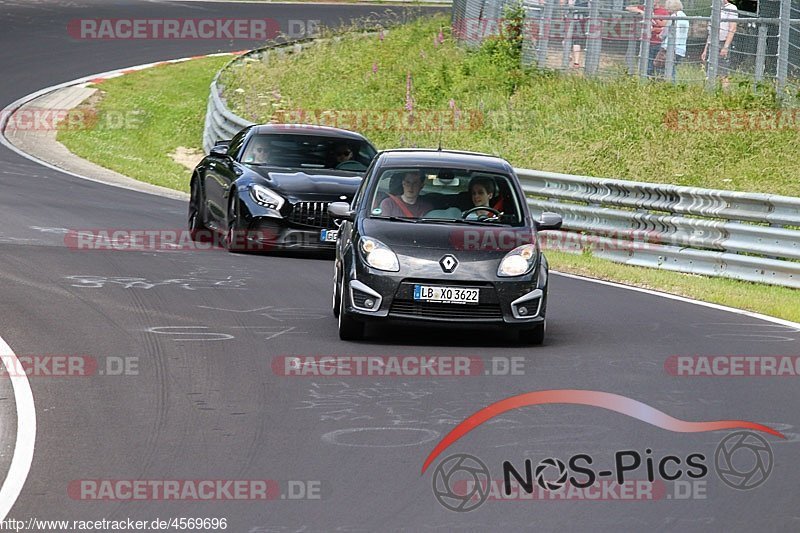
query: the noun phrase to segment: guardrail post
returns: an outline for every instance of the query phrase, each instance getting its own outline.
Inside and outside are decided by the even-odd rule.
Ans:
[[[651,44],[650,41],[652,30],[652,20],[654,8],[654,0],[646,0],[644,16],[642,23],[640,39],[639,75],[640,79],[644,80],[648,78],[648,71],[650,68],[650,61],[649,57]]]
[[[551,32],[555,0],[547,0],[544,7],[540,21],[538,44],[537,63],[540,68],[546,67],[549,48],[549,41]]]
[[[599,17],[599,1],[595,0],[590,2],[589,16],[587,22],[587,45],[586,60],[584,72],[586,76],[593,76],[598,73],[602,43],[601,39],[603,22]]]
[[[674,71],[676,67],[675,62],[675,58],[677,31],[677,25],[675,20],[671,20],[668,32],[668,39],[665,63],[665,78],[673,81],[671,82],[676,83],[676,75]]]
[[[777,73],[777,88],[778,98],[783,106],[787,100],[785,93],[787,74],[788,70],[789,48],[790,21],[791,11],[791,0],[781,0],[779,30],[778,56]]]
[[[566,11],[566,21],[567,28],[565,37],[563,42],[562,61],[561,69],[566,72],[570,67],[569,62],[570,54],[572,50],[572,46],[573,36],[577,22],[575,19],[575,13],[572,7],[569,7]]]
[[[721,15],[721,0],[712,0],[712,7],[710,31],[707,40],[707,54],[706,58],[707,66],[706,89],[713,92],[716,88],[716,82],[718,70],[720,49],[719,48],[719,39]]]
[[[636,72],[636,51],[637,45],[640,41],[635,37],[636,33],[634,30],[628,37],[628,42],[626,52],[626,63],[628,71],[628,75],[633,76]],[[629,18],[635,20],[633,28],[638,28],[638,20],[636,20],[632,17],[624,17],[619,20],[622,21]]]
[[[754,84],[756,85],[763,80],[765,68],[765,62],[767,38],[768,29],[766,24],[761,21],[758,25],[758,31],[755,70],[754,73]]]

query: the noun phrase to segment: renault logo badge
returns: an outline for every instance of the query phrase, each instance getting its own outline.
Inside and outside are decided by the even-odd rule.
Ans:
[[[439,263],[442,269],[446,273],[450,273],[454,272],[458,265],[458,260],[451,254],[447,254],[440,259]]]

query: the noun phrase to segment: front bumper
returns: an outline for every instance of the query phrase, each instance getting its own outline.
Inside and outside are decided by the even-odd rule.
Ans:
[[[547,265],[542,255],[539,263],[530,274],[514,278],[500,278],[496,276],[497,260],[466,264],[458,275],[443,273],[438,262],[414,260],[412,268],[403,268],[397,273],[376,270],[364,264],[358,256],[345,266],[345,309],[353,318],[364,321],[392,321],[458,324],[504,325],[509,327],[530,328],[545,321],[547,294]],[[479,302],[474,304],[428,303],[414,299],[414,287],[418,284],[480,289]],[[409,260],[401,257],[401,264],[409,264]]]
[[[275,250],[308,250],[335,251],[335,242],[321,242],[321,228],[298,228],[283,219],[268,217],[260,217],[254,219],[249,225],[247,236],[248,245],[264,251]]]

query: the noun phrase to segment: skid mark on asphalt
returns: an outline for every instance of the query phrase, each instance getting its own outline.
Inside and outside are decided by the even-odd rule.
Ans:
[[[352,447],[364,447],[381,448],[415,446],[429,442],[439,437],[440,433],[433,430],[421,428],[389,427],[357,427],[337,430],[322,434],[322,440],[327,443]],[[387,440],[392,442],[383,442]]]
[[[280,322],[288,320],[320,320],[328,318],[329,311],[316,308],[302,308],[267,306],[250,309],[228,309],[202,305],[198,305],[197,308],[241,314],[250,314],[254,313],[258,316],[262,316]]]
[[[232,340],[238,338],[232,333],[226,333],[218,331],[207,331],[209,326],[155,326],[147,328],[146,332],[151,334],[169,336],[176,342],[186,341],[197,342],[211,342]],[[250,335],[258,337],[264,340],[270,340],[282,335],[291,334],[309,335],[309,332],[300,330],[293,326],[288,327],[272,326],[215,326],[215,329],[238,330],[243,330]]]
[[[158,287],[177,287],[188,290],[217,289],[245,289],[246,279],[235,279],[231,276],[221,279],[179,278],[160,280],[149,280],[145,278],[131,277],[112,277],[89,275],[71,275],[64,278],[73,282],[70,286],[78,288],[87,288],[94,289],[111,287],[115,288],[148,290]]]

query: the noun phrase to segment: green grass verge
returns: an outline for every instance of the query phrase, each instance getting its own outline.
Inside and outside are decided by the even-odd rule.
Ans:
[[[97,163],[141,180],[186,191],[189,172],[173,162],[169,155],[178,146],[200,148],[207,93],[209,82],[228,58],[213,58],[155,68],[106,81],[101,86],[105,93],[103,99],[92,104],[101,118],[112,110],[115,115],[122,116],[132,111],[142,118],[140,127],[132,130],[104,129],[102,119],[94,128],[59,132],[59,138],[74,152]],[[662,291],[800,322],[800,291],[784,288],[621,265],[590,256],[548,251],[547,256],[553,269]],[[352,55],[334,55],[326,62],[320,57],[319,78],[292,80],[291,70],[273,72],[286,80],[287,85],[280,85],[277,94],[262,88],[260,92],[230,93],[231,98],[240,98],[239,106],[249,101],[248,111],[266,106],[296,104],[295,90],[301,95],[311,90],[325,96],[313,109],[328,108],[353,109],[370,104],[383,109],[402,107],[405,97],[405,72],[398,67],[395,77],[401,81],[401,87],[392,99],[378,100],[379,88],[396,90],[388,75],[384,77],[364,75],[364,81],[377,90],[374,101],[367,96],[338,100],[336,87],[323,91],[321,79],[329,75],[344,85],[349,84],[337,72],[356,72],[347,62],[356,60]],[[391,146],[393,132],[377,132],[373,137],[379,146]],[[465,53],[452,47],[446,40],[440,51],[455,58],[465,58]],[[426,49],[413,28],[405,42]],[[468,83],[493,85],[496,81],[483,74]],[[403,29],[386,34],[383,44],[397,38]],[[529,155],[527,166],[537,167],[538,152]],[[242,77],[241,82],[249,88],[262,82]],[[631,90],[664,90],[660,87],[639,87],[632,83]],[[459,134],[447,132],[446,145],[462,147],[449,141]],[[338,53],[338,46],[351,46],[346,42],[327,47]],[[585,82],[578,79],[565,80],[576,87]],[[429,26],[425,31],[425,39],[432,41]],[[391,52],[384,51],[384,61],[390,61]],[[497,141],[497,153],[503,153],[501,142]],[[467,134],[459,138],[466,142],[471,135]],[[289,62],[300,62],[302,58],[292,58]],[[238,75],[249,74],[253,66]],[[417,94],[417,106],[424,100]],[[548,78],[549,85],[558,81]]]
[[[231,57],[214,57],[155,67],[108,80],[97,86],[102,92],[102,97],[88,102],[84,107],[88,116],[95,116],[97,120],[91,128],[66,128],[59,131],[58,140],[74,153],[93,162],[141,181],[188,192],[189,171],[170,157],[177,147],[202,149],[202,136],[209,86],[216,73]]]
[[[774,94],[765,89],[760,96],[753,95],[750,85],[734,86],[728,94],[708,94],[700,84],[675,86],[661,82],[642,83],[629,76],[598,80],[537,70],[522,71],[505,42],[494,42],[470,53],[449,37],[449,18],[440,16],[416,21],[386,33],[384,38],[345,39],[282,58],[272,57],[268,63],[253,62],[229,71],[223,80],[233,111],[257,121],[268,121],[296,110],[357,110],[364,118],[369,110],[402,110],[407,102],[407,75],[411,76],[414,111],[439,110],[450,116],[452,104],[462,113],[460,127],[444,127],[443,146],[498,154],[518,167],[631,180],[800,196],[800,158],[786,158],[786,150],[800,142],[800,123],[787,131],[697,131],[698,121],[682,114],[677,122],[677,110],[714,109],[775,111]],[[382,147],[411,146],[436,147],[438,138],[437,127],[418,123],[404,130],[386,122],[378,125],[367,119],[350,124]],[[434,44],[440,30],[445,42]],[[696,129],[680,131],[675,125]]]
[[[738,281],[720,278],[714,278],[620,264],[584,254],[580,255],[550,250],[546,252],[551,269],[665,292],[703,301],[756,312],[800,323],[800,290]]]

